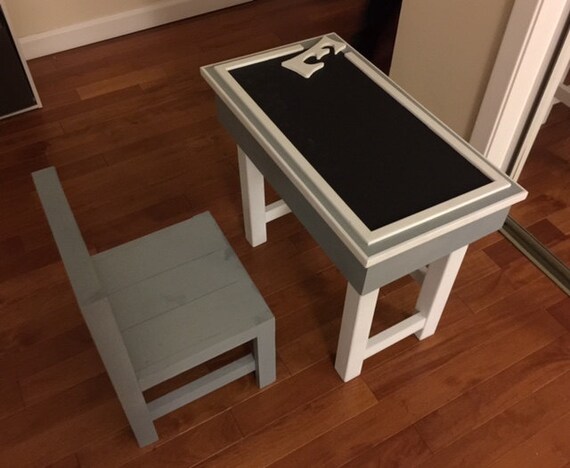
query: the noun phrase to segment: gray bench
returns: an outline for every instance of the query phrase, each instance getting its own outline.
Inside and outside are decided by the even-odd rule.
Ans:
[[[81,311],[140,446],[149,444],[159,439],[152,421],[250,372],[256,371],[258,386],[263,387],[275,380],[275,334],[274,317],[210,214],[204,213],[146,236],[92,256],[88,252],[63,191],[53,167],[33,173],[34,182]],[[141,392],[251,340],[253,344],[252,353],[148,403]]]

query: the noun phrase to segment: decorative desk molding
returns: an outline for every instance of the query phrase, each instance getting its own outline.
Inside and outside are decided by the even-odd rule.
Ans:
[[[158,4],[128,11],[37,34],[26,36],[19,39],[22,50],[26,59],[31,59],[71,49],[158,26],[183,19],[248,2],[253,0],[172,0]]]
[[[297,56],[283,62],[282,61],[282,66],[297,73],[307,79],[311,77],[315,72],[324,68],[324,63],[318,61],[321,59],[332,51],[335,55],[346,49],[346,44],[324,36],[318,43],[303,52]],[[316,63],[307,63],[308,58],[316,60]]]
[[[451,147],[462,155],[492,181],[483,187],[375,230],[371,232],[356,215],[323,179],[251,97],[231,75],[232,71],[258,63],[296,54],[295,59],[304,57],[306,52],[314,55],[313,47],[320,49],[320,42],[324,38],[330,41],[343,42],[342,38],[333,33],[324,36],[204,67],[201,71],[203,76],[275,162],[362,264],[367,267],[394,257],[414,245],[443,235],[458,224],[475,221],[525,198],[527,193],[514,184],[449,128],[368,63],[349,47],[342,51],[344,56],[379,86],[405,107]],[[416,231],[414,239],[402,241],[411,230],[434,224],[420,236]],[[453,213],[458,218],[451,222],[442,222]],[[272,142],[276,142],[283,151],[279,153]],[[247,112],[237,106],[237,102],[242,103]],[[298,175],[298,170],[305,174],[305,180]],[[251,118],[259,122],[258,126],[253,125]]]

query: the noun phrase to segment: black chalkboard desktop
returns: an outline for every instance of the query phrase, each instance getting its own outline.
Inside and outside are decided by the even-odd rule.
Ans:
[[[489,163],[471,147],[362,57],[336,34],[328,35],[202,68],[202,74],[216,93],[219,119],[237,141],[246,236],[253,247],[267,241],[266,223],[292,210],[348,280],[348,285],[335,366],[342,378],[348,380],[359,375],[363,360],[411,334],[423,339],[434,333],[468,244],[500,228],[511,205],[525,198],[526,192]],[[422,284],[415,315],[369,339],[370,327],[380,286],[410,273]],[[283,200],[266,207],[263,188],[266,178]]]
[[[370,79],[342,54],[330,54],[323,61],[326,68],[309,79],[294,73],[286,73],[281,64],[286,57],[280,57],[233,70],[230,74],[316,170],[366,225],[371,231],[490,183],[491,179],[461,156],[441,138],[437,138],[427,126]],[[391,200],[379,210],[373,200]]]

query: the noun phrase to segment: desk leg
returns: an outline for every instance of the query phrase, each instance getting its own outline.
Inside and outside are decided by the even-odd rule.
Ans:
[[[415,334],[421,340],[434,334],[440,319],[468,246],[465,246],[434,262],[429,265],[416,305],[416,310],[426,318],[426,322],[422,329]]]
[[[335,368],[343,380],[347,381],[356,377],[360,374],[364,360],[367,356],[366,351],[373,318],[379,292],[379,288],[363,296],[361,295],[348,283],[342,319],[335,364]]]
[[[362,296],[348,283],[335,364],[335,368],[345,382],[360,375],[364,360],[391,345],[415,333],[419,339],[424,339],[434,334],[456,277],[467,249],[465,246],[436,261],[431,263],[428,267],[416,305],[417,313],[397,324],[372,337],[369,336],[379,291],[378,289]]]
[[[266,242],[267,238],[266,225],[266,214],[264,184],[264,177],[238,145],[238,157],[244,222],[245,234],[248,241],[254,247]]]

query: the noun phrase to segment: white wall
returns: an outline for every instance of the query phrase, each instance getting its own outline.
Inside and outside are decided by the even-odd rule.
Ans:
[[[239,4],[248,2],[253,0],[4,0],[7,11],[12,20],[12,32],[18,39],[25,58],[30,59],[58,52],[146,29]]]
[[[468,139],[471,134],[513,5],[515,0],[403,0],[390,76],[401,86],[459,134]]]
[[[156,5],[167,0],[3,0],[10,14],[14,34],[18,37],[22,37],[40,33],[111,15],[138,8]]]

